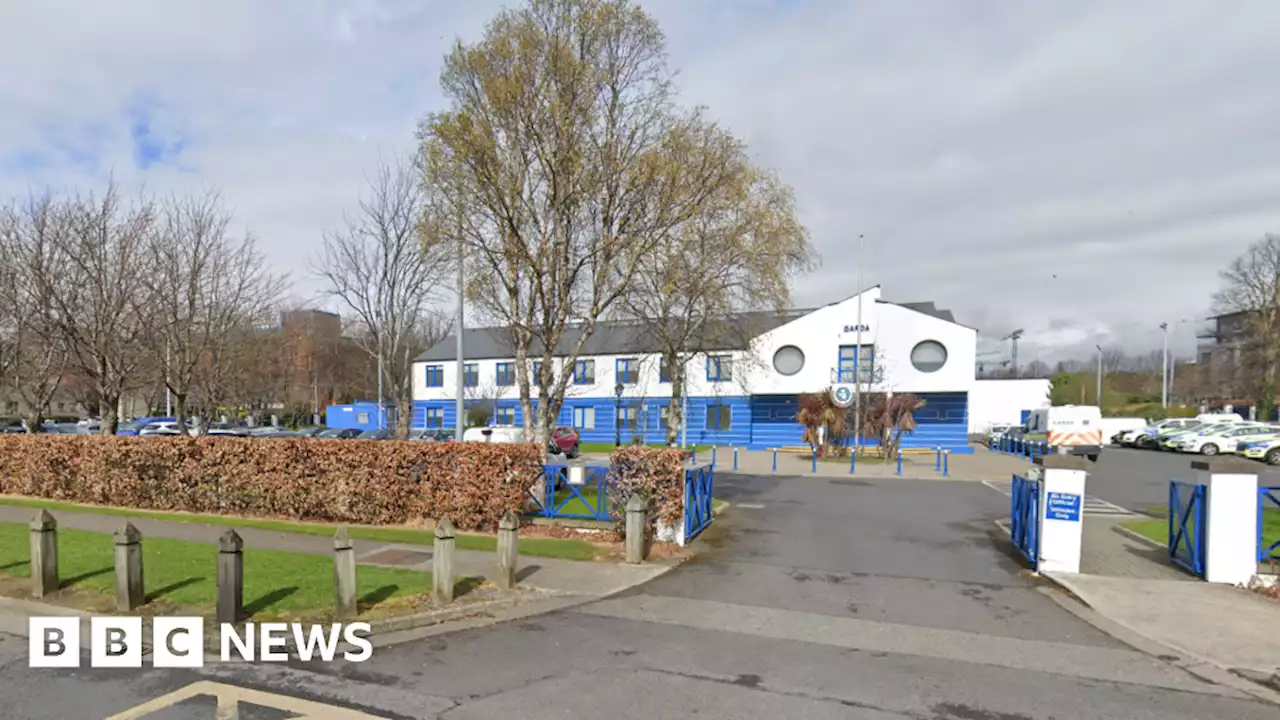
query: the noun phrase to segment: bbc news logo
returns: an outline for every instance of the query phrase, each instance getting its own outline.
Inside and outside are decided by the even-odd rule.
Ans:
[[[363,662],[370,658],[373,648],[368,636],[371,631],[369,623],[332,624],[269,623],[247,623],[241,631],[231,624],[220,624],[219,631],[220,661],[242,660],[284,663],[290,659],[331,661],[340,656],[348,662]],[[91,617],[88,643],[91,667],[116,668],[139,668],[143,666],[144,630],[141,617]],[[151,662],[154,667],[179,668],[200,668],[205,663],[204,620],[199,617],[155,617],[152,623],[151,644]],[[30,617],[29,622],[29,666],[33,668],[76,668],[81,666],[81,619],[77,617]],[[349,647],[339,652],[344,643]]]

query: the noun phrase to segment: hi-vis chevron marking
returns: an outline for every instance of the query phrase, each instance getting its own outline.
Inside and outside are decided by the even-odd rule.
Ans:
[[[1050,446],[1101,445],[1102,429],[1070,431],[1049,431],[1048,435]]]

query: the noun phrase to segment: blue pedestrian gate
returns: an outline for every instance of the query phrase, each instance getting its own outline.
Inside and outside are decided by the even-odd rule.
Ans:
[[[609,468],[604,466],[586,466],[582,468],[582,483],[573,483],[569,465],[548,465],[544,467],[545,482],[541,493],[535,492],[536,488],[530,490],[529,494],[534,504],[529,514],[551,518],[564,518],[606,521],[619,519],[610,513],[608,494]]]
[[[1034,570],[1038,565],[1038,519],[1040,500],[1040,480],[1028,478],[1014,474],[1012,478],[1011,505],[1011,537],[1015,546],[1027,559]]]
[[[1171,481],[1169,488],[1168,527],[1168,550],[1171,562],[1203,578],[1205,574],[1205,507],[1206,485]]]
[[[684,484],[684,537],[686,542],[690,541],[711,524],[713,516],[713,465],[706,464],[686,468]]]

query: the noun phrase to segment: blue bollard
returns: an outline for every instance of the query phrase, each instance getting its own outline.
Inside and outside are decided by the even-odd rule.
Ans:
[[[691,464],[695,465],[697,464],[696,453],[696,447],[691,450]]]
[[[712,448],[711,466],[714,468],[716,464],[717,454],[717,449],[714,445]]]
[[[949,455],[949,450],[943,450],[943,460],[942,471],[943,477],[948,477]]]
[[[816,447],[812,453],[812,467],[811,472],[816,475],[817,468],[816,451]]]
[[[849,471],[851,475],[855,474],[856,466],[856,449],[851,452],[850,467]]]
[[[897,454],[897,475],[900,476],[902,475],[903,463],[903,455],[900,449]]]
[[[772,462],[772,470],[776,475],[777,469],[777,448],[772,450],[773,455]]]
[[[935,449],[935,472],[941,471],[942,461],[942,449],[939,447]]]
[[[735,445],[733,448],[733,469],[735,472],[738,471],[738,449]]]

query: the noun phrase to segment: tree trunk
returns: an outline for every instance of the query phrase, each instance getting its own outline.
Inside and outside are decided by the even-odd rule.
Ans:
[[[23,418],[26,425],[27,433],[34,434],[38,432],[43,420],[43,413],[41,409],[37,408],[28,412]]]
[[[100,427],[100,434],[110,436],[114,436],[118,430],[119,420],[118,409],[119,397],[116,397],[109,393],[102,393],[99,405]]]
[[[173,410],[180,430],[183,435],[190,434],[186,423],[187,411],[187,393],[172,393],[173,403]]]
[[[677,446],[679,442],[679,432],[683,423],[684,369],[676,357],[666,357],[668,365],[671,369],[672,393],[671,403],[668,407],[666,437],[668,446]]]
[[[397,419],[395,431],[395,438],[402,440],[408,439],[411,428],[411,423],[413,408],[413,403],[411,394],[407,396],[402,392],[398,392],[395,397],[395,405],[397,412]]]

